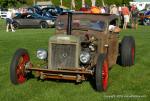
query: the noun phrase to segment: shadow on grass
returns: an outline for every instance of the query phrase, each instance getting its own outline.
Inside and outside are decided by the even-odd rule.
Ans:
[[[121,43],[119,43],[119,56],[117,58],[117,64],[121,66],[122,65],[121,62]]]
[[[32,73],[33,72],[29,72],[27,75],[27,80],[32,79],[36,78],[35,77]]]
[[[94,91],[95,90],[96,92],[96,83],[94,82],[96,82],[94,77],[89,77],[88,80],[90,84]]]

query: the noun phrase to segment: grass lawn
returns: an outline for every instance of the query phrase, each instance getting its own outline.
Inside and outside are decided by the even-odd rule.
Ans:
[[[139,26],[138,30],[129,29],[121,31],[121,37],[127,35],[131,35],[135,37],[136,43],[136,64],[130,68],[124,68],[118,65],[114,65],[112,69],[109,72],[109,86],[107,91],[101,93],[97,92],[93,89],[88,80],[80,84],[76,84],[72,82],[47,81],[39,81],[36,79],[30,79],[25,83],[21,85],[15,85],[11,84],[9,76],[10,73],[9,70],[11,60],[14,53],[19,47],[25,48],[28,50],[32,61],[35,63],[39,60],[36,59],[36,50],[39,48],[43,48],[47,49],[48,43],[48,38],[53,34],[55,29],[43,29],[45,30],[37,29],[18,29],[15,33],[7,32],[6,33],[4,23],[1,19],[0,24],[0,101],[105,101],[103,100],[110,101],[149,101],[150,97],[150,60],[149,62],[150,56],[150,26]]]

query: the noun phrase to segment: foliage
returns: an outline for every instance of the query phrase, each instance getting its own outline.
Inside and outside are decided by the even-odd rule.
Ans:
[[[33,5],[34,1],[32,0],[26,0],[26,4],[30,6]]]
[[[37,1],[35,2],[40,1],[50,1],[48,0],[0,0],[0,5],[3,7],[18,7],[25,4],[30,6],[33,5],[34,1]],[[108,5],[112,4],[121,5],[123,3],[129,4],[127,3],[130,3],[128,2],[133,0],[105,0],[104,0],[104,3]],[[70,8],[71,2],[71,0],[63,0],[63,5]],[[75,0],[76,4],[76,8],[78,9],[81,8],[82,0]],[[60,0],[50,0],[56,5],[60,5]],[[96,4],[100,6],[102,6],[102,0],[96,0]],[[85,0],[86,4],[89,4],[87,5],[91,6],[91,0]]]
[[[0,0],[0,3],[1,7],[7,8],[12,7],[20,7],[20,6],[25,4],[25,0]]]
[[[133,1],[131,0],[104,0],[104,4],[107,5],[115,4],[118,5],[122,5],[123,3],[128,4],[129,4],[130,1]],[[81,8],[82,4],[82,0],[75,0],[76,5],[76,9],[77,9]],[[63,0],[63,5],[70,8],[71,3],[69,2],[72,0]],[[101,6],[103,6],[102,1],[103,0],[96,0],[96,5]],[[53,3],[57,5],[60,5],[60,1],[58,0],[52,0]],[[85,3],[89,5],[87,6],[91,6],[91,0],[85,0]]]

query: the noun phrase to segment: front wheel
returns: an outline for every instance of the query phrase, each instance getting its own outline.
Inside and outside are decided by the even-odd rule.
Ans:
[[[146,26],[150,25],[150,19],[146,18],[144,19],[143,20],[143,24]]]
[[[29,55],[27,51],[28,50],[22,49],[18,49],[15,53],[12,59],[10,67],[10,79],[12,83],[16,85],[17,84],[21,84],[25,82],[27,78],[27,73],[25,69],[26,64],[29,63],[30,59]]]
[[[106,55],[104,54],[100,54],[98,58],[96,66],[95,78],[96,82],[95,80],[96,84],[96,90],[99,91],[106,91],[108,84],[108,62],[106,58]]]
[[[41,29],[46,28],[48,28],[48,26],[47,22],[41,22],[40,25]]]

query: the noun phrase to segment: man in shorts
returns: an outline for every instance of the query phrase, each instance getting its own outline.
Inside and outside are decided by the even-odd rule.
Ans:
[[[132,5],[131,10],[131,14],[132,28],[133,28],[137,29],[138,25],[138,14],[139,12],[136,6],[134,5]]]
[[[123,29],[126,29],[129,22],[129,18],[130,14],[128,7],[125,6],[125,3],[124,6],[122,8],[122,12],[124,20]]]
[[[11,28],[11,31],[14,32],[15,32],[15,31],[12,24],[13,22],[12,16],[12,12],[10,11],[8,11],[6,17],[6,32],[9,32],[9,28]]]

